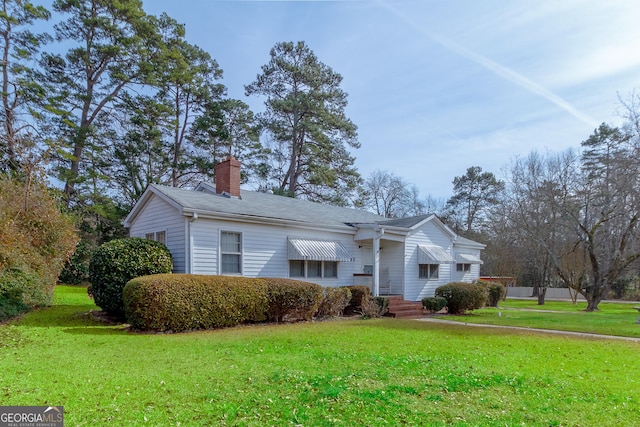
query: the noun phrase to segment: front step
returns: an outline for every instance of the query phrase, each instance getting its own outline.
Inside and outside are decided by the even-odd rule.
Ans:
[[[397,318],[415,318],[423,316],[422,304],[420,302],[416,302],[403,300],[401,296],[397,295],[398,296],[390,296],[386,297],[389,301],[389,309],[385,316]]]

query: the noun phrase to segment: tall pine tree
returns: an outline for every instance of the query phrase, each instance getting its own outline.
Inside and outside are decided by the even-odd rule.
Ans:
[[[321,202],[344,205],[348,202],[347,197],[360,184],[361,178],[353,165],[354,159],[348,152],[348,147],[359,148],[360,144],[357,139],[357,128],[346,116],[347,95],[340,87],[342,77],[320,61],[304,42],[285,42],[276,44],[270,51],[271,58],[253,83],[245,87],[246,95],[261,95],[266,97],[266,111],[258,117],[274,143],[271,176],[275,183],[275,189],[280,193]]]

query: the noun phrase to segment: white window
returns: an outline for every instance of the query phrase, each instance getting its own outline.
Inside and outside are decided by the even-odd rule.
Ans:
[[[291,260],[289,264],[290,268],[290,274],[289,272],[290,277],[295,278],[304,278],[305,276],[305,262],[301,260]]]
[[[439,264],[419,264],[419,278],[424,279],[433,280],[438,279],[439,275]]]
[[[166,245],[166,232],[164,231],[159,231],[157,232],[156,233],[155,240],[158,242]]]
[[[471,266],[471,264],[465,263],[458,263],[456,266],[456,270],[459,272],[470,272]]]
[[[322,262],[320,261],[307,261],[307,277],[312,278],[318,278],[322,277]]]
[[[242,256],[242,239],[241,233],[233,232],[227,232],[223,231],[220,236],[221,246],[221,274],[241,274],[242,272],[241,266]]]
[[[166,245],[166,231],[158,231],[156,232],[146,233],[145,235],[145,239],[159,242]]]
[[[338,278],[338,261],[315,261],[293,260],[289,260],[289,275],[293,278]]]
[[[338,276],[338,263],[335,261],[324,261],[324,264],[323,277],[328,278],[337,278]]]

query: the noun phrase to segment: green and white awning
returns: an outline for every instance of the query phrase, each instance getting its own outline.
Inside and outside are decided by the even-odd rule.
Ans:
[[[432,245],[418,245],[418,264],[454,264],[455,260],[448,254],[444,248],[438,246]]]
[[[348,262],[353,262],[355,259],[341,242],[337,241],[332,241],[296,238],[288,238],[288,260],[295,260],[331,261]]]

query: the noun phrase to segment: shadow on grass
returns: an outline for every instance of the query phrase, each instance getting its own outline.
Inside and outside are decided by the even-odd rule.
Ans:
[[[108,326],[102,325],[100,326],[90,326],[70,328],[63,329],[63,332],[70,334],[77,335],[120,335],[127,334],[127,330],[126,330],[121,326]]]
[[[126,332],[121,324],[108,323],[93,315],[97,308],[93,305],[56,305],[35,310],[26,314],[15,324],[17,327],[34,328],[64,328],[63,331],[67,333],[78,334],[91,334],[98,335],[121,334]]]

